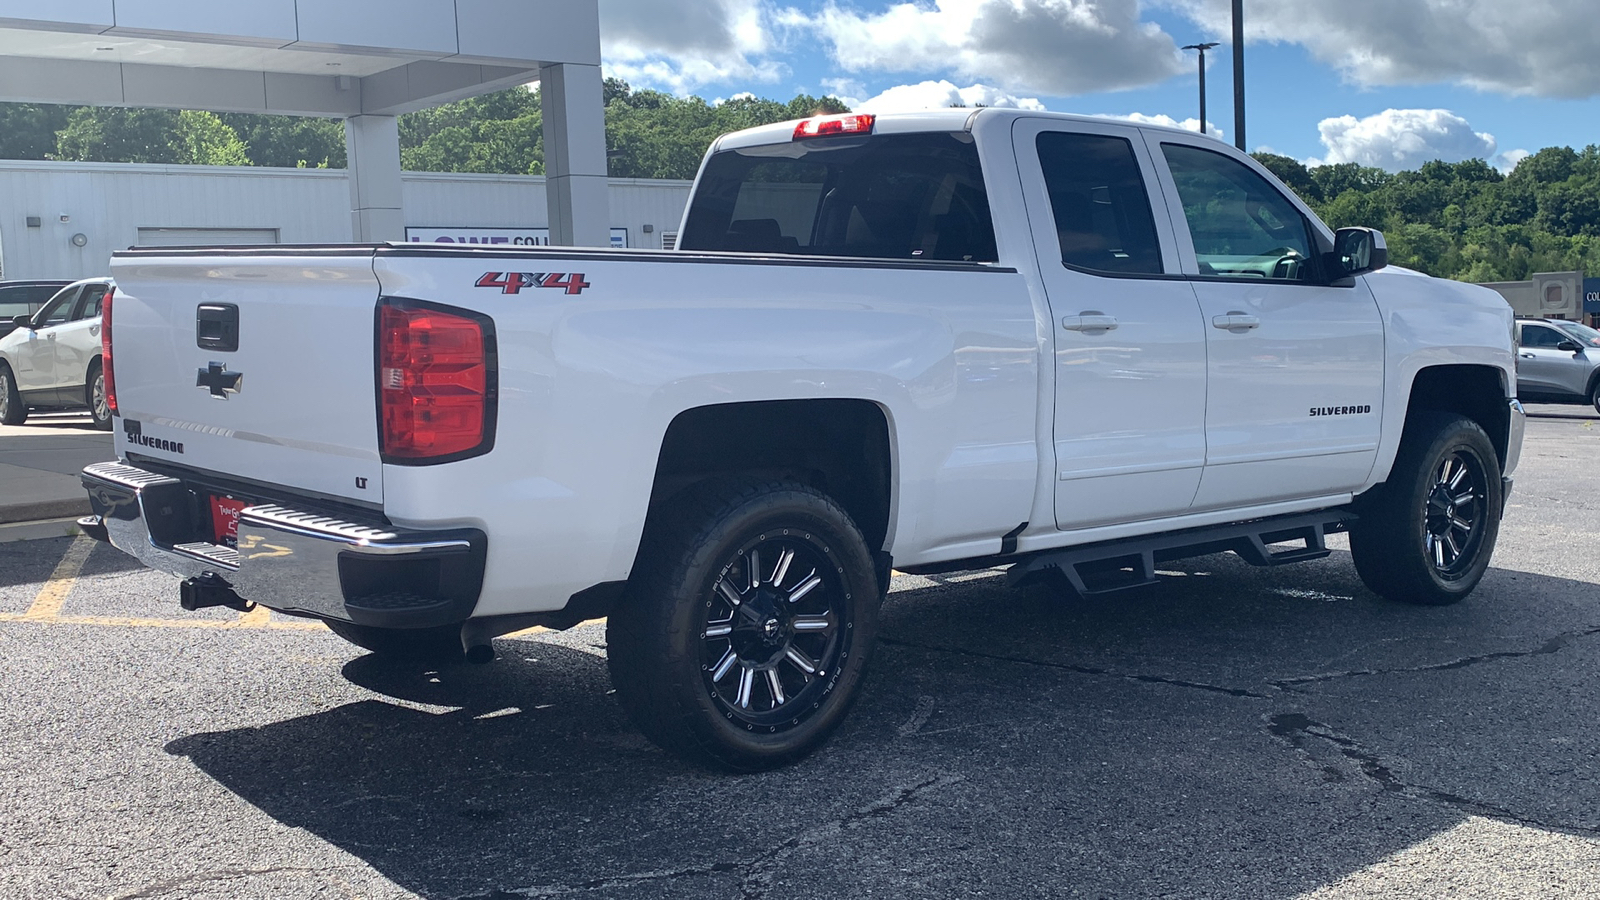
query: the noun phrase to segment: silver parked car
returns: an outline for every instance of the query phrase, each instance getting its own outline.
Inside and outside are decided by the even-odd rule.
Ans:
[[[1517,365],[1518,395],[1524,401],[1563,403],[1588,403],[1600,413],[1600,331],[1573,321],[1534,319],[1518,319],[1517,324],[1519,344]]]

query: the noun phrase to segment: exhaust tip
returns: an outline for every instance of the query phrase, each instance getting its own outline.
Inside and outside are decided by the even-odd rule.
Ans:
[[[482,665],[492,663],[495,658],[495,652],[491,644],[486,643],[471,646],[466,649],[466,658],[469,663],[476,665]]]

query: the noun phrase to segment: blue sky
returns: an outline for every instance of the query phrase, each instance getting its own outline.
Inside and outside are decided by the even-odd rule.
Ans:
[[[1196,60],[1181,44],[1223,40],[1208,56],[1208,117],[1230,143],[1234,138],[1228,0],[600,0],[606,68],[634,85],[717,99],[745,93],[786,100],[798,93],[834,93],[862,108],[884,111],[965,102],[1147,118],[1195,126],[1198,112]],[[1357,162],[1396,170],[1434,159],[1486,158],[1502,169],[1543,146],[1600,144],[1600,10],[1588,0],[1245,0],[1248,145],[1312,162]]]

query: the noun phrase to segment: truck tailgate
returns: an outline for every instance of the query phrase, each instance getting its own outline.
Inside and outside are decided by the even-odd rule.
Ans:
[[[137,251],[116,255],[112,268],[117,287],[112,309],[112,361],[120,419],[114,423],[116,452],[228,476],[235,480],[288,486],[306,493],[373,505],[382,503],[382,472],[377,431],[374,316],[379,292],[369,247],[291,254],[280,251],[216,253]],[[229,338],[230,321],[236,323],[236,350]]]

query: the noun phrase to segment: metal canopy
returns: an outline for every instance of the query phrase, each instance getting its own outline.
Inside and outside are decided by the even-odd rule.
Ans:
[[[356,239],[400,239],[398,137],[385,118],[538,80],[543,90],[552,236],[557,242],[603,245],[609,241],[605,212],[605,166],[597,0],[254,0],[250,4],[189,0],[0,0],[0,101],[188,109],[346,118]]]

